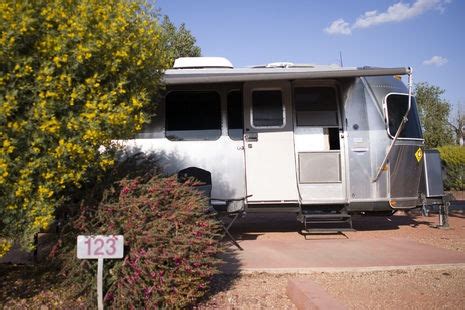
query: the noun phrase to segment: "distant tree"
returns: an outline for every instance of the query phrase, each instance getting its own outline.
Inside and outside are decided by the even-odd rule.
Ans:
[[[437,86],[431,85],[425,82],[423,82],[415,85],[415,94],[417,101],[426,147],[434,148],[453,143],[453,134],[448,122],[448,120],[450,109],[450,103],[441,97],[445,91]]]
[[[166,50],[169,51],[170,58],[172,66],[175,59],[181,57],[197,57],[201,56],[201,49],[196,44],[196,38],[192,34],[186,27],[183,22],[178,28],[171,22],[168,16],[164,16],[163,21],[161,25],[163,29],[163,34],[165,41],[166,46]]]
[[[454,132],[456,140],[456,143],[462,146],[464,145],[465,135],[465,115],[460,108],[457,111],[457,115],[453,118],[450,124]]]

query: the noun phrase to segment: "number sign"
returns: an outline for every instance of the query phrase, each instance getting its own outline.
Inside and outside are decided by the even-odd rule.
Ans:
[[[108,236],[102,235],[88,236],[80,235],[77,239],[77,258],[82,259],[91,259],[108,258],[117,259],[123,257],[124,243],[124,235],[112,235]]]

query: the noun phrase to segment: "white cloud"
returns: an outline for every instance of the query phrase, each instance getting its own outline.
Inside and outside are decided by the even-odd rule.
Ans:
[[[358,17],[352,25],[342,19],[339,19],[333,22],[329,27],[324,29],[328,34],[343,34],[347,35],[351,33],[353,29],[360,29],[367,28],[381,24],[404,21],[413,18],[433,9],[443,12],[445,9],[446,4],[450,3],[452,0],[417,0],[411,4],[406,4],[402,2],[399,2],[387,8],[387,10],[383,12],[379,12],[376,10],[368,11]]]
[[[393,5],[388,8],[386,12],[379,13],[376,11],[371,11],[367,12],[358,18],[357,19],[352,28],[367,28],[376,25],[384,23],[395,22],[400,22],[414,17],[420,15],[429,10],[436,8],[443,7],[444,0],[418,0],[411,5],[400,2]]]
[[[423,61],[423,64],[426,65],[433,65],[438,66],[438,67],[443,65],[447,63],[448,61],[448,59],[444,57],[440,56],[433,56],[431,59]]]
[[[333,21],[330,26],[324,29],[328,34],[342,34],[347,35],[351,34],[351,30],[349,26],[349,23],[345,22],[343,19],[339,19],[334,21]]]

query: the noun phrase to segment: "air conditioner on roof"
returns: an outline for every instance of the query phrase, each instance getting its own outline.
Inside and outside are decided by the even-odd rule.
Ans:
[[[233,68],[232,63],[227,59],[223,57],[184,57],[180,58],[177,58],[174,63],[173,68],[176,69],[213,68]]]

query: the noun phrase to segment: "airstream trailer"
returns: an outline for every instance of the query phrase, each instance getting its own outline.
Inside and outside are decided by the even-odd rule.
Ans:
[[[213,57],[179,58],[172,69],[166,71],[164,77],[167,88],[164,98],[150,124],[128,144],[140,151],[157,153],[165,173],[175,174],[187,168],[205,172],[211,181],[211,205],[230,204],[234,210],[240,209],[249,212],[296,212],[303,223],[324,217],[345,220],[355,213],[391,213],[395,210],[413,208],[419,205],[418,194],[422,168],[423,140],[415,102],[412,96],[412,70],[408,68],[378,68],[370,67],[356,68],[285,63],[276,63],[248,68],[234,68],[227,59]],[[407,86],[402,82],[401,75],[407,76]]]

